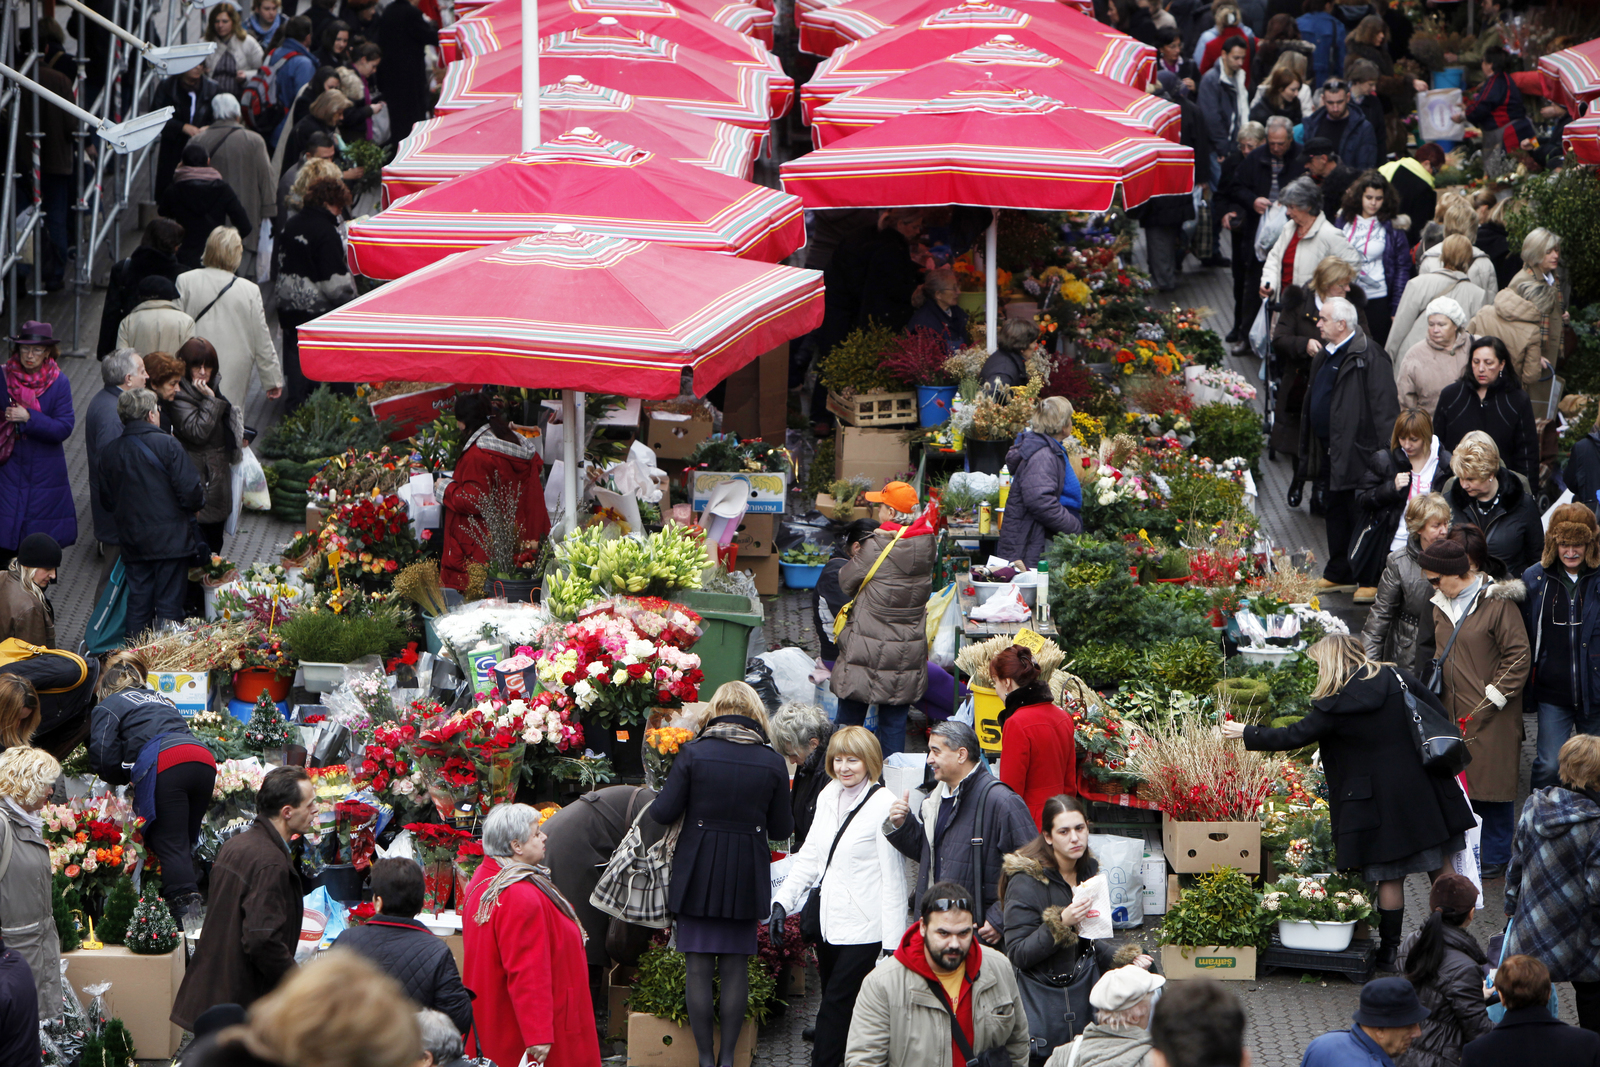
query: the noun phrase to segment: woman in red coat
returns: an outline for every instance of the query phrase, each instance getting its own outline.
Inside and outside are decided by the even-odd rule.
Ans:
[[[443,585],[462,590],[468,585],[467,565],[486,562],[486,554],[470,533],[472,522],[481,520],[480,507],[484,498],[497,484],[521,488],[518,510],[522,541],[542,540],[551,530],[541,481],[542,461],[531,442],[516,434],[505,419],[493,413],[489,398],[480,392],[458,396],[454,412],[466,442],[442,501],[443,548],[441,574]]]
[[[555,886],[544,863],[546,840],[537,810],[524,804],[502,804],[491,810],[484,822],[484,858],[468,886],[463,910],[464,984],[474,995],[474,1055],[516,1067],[526,1052],[529,1062],[547,1067],[599,1067],[600,1057],[581,929],[572,906]]]
[[[1001,651],[989,664],[996,692],[1006,701],[999,718],[1002,729],[1002,749],[999,778],[1023,798],[1036,824],[1040,824],[1046,800],[1055,795],[1078,796],[1077,756],[1073,718],[1053,703],[1048,684],[1039,679],[1040,669],[1028,648],[1016,644]]]

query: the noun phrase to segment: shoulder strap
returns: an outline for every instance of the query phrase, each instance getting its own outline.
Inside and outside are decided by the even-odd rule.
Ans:
[[[1083,1038],[1083,1034],[1079,1033],[1072,1041],[1072,1051],[1067,1063],[1067,1067],[1076,1067],[1081,1053]]]
[[[1448,656],[1453,645],[1462,628],[1461,624],[1467,616],[1464,613],[1460,620],[1457,620],[1453,626],[1452,634],[1446,645],[1444,650],[1437,659],[1438,663],[1442,664]]]
[[[962,1054],[968,1067],[972,1067],[976,1059],[971,1045],[961,1028],[953,1006],[949,1002],[942,985],[937,979],[925,978],[939,1003],[946,1009],[950,1022],[952,1037]]]
[[[818,880],[819,886],[830,865],[831,861],[845,831],[856,816],[866,805],[873,794],[884,787],[882,783],[878,782],[873,784],[859,803],[849,813],[839,828],[830,848],[828,856]]]
[[[14,842],[14,833],[11,828],[7,817],[0,813],[0,833],[4,833],[4,843],[0,847],[0,880],[3,880],[11,862]]]
[[[991,782],[976,799],[977,806],[974,815],[970,862],[974,877],[975,911],[974,915],[977,925],[982,926],[986,920],[986,904],[984,898],[985,873],[982,861],[984,839],[984,820],[986,813],[988,794],[996,785]],[[981,764],[974,774],[990,774]]]
[[[902,526],[897,532],[894,539],[886,546],[862,580],[861,586],[863,587],[871,580],[894,546],[904,535],[908,527]],[[858,587],[857,596],[859,596],[861,587]]]
[[[238,279],[238,275],[234,275],[218,294],[193,318],[196,323],[207,314],[226,293],[231,289]],[[231,134],[233,130],[228,131]]]

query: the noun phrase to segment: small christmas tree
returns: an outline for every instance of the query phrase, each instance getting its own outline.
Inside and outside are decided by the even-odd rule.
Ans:
[[[72,913],[77,905],[77,893],[64,873],[57,872],[53,877],[52,888],[52,907],[53,917],[57,930],[61,951],[66,952],[78,949],[82,942],[82,934]]]
[[[164,954],[172,951],[179,944],[180,934],[166,903],[159,896],[141,896],[128,923],[124,943],[129,951],[136,954]]]
[[[129,1067],[137,1054],[129,1030],[120,1018],[111,1018],[98,1034],[92,1035],[85,1041],[78,1067]]]
[[[289,743],[291,736],[290,726],[284,719],[270,695],[264,689],[258,697],[252,717],[245,729],[244,737],[246,746],[258,752],[281,748]]]
[[[107,944],[121,944],[137,901],[131,878],[123,877],[114,883],[108,895],[102,917],[96,927],[96,932],[101,941]]]

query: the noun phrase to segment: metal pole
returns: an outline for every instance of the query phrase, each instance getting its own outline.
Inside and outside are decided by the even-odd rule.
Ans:
[[[523,29],[522,46],[522,95],[521,150],[525,152],[536,148],[541,140],[539,93],[539,63],[538,0],[522,0]]]
[[[6,268],[6,308],[9,326],[13,332],[16,326],[17,272],[24,237],[18,234],[13,245],[9,245],[0,256],[0,264]],[[9,93],[10,105],[7,144],[7,160],[15,160],[20,133],[21,105],[21,88],[12,88]],[[10,54],[15,48],[17,33],[15,5],[7,5],[0,20],[0,46],[8,58],[13,58]],[[0,195],[0,219],[12,219],[14,215],[14,203],[15,181],[7,180]],[[0,105],[6,102],[5,94],[0,94]],[[37,34],[35,34],[35,49],[37,49]]]
[[[564,482],[563,487],[563,497],[566,516],[564,536],[577,530],[579,509],[578,498],[578,488],[579,484],[577,458],[580,453],[577,447],[576,434],[578,423],[576,393],[572,390],[563,390],[562,401]]]
[[[986,232],[985,247],[986,346],[991,353],[997,350],[997,288],[996,271],[998,218],[997,213]]]

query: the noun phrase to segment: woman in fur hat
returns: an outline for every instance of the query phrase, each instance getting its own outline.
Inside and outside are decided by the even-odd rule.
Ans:
[[[1556,785],[1560,747],[1573,732],[1594,734],[1597,723],[1590,712],[1600,695],[1600,670],[1592,678],[1588,650],[1600,627],[1600,599],[1595,586],[1600,569],[1600,538],[1594,513],[1584,504],[1568,503],[1552,511],[1540,562],[1527,568],[1522,577],[1529,592],[1521,607],[1532,647],[1535,675],[1528,696],[1535,703],[1538,719],[1537,752],[1532,771],[1532,788],[1536,790]]]

